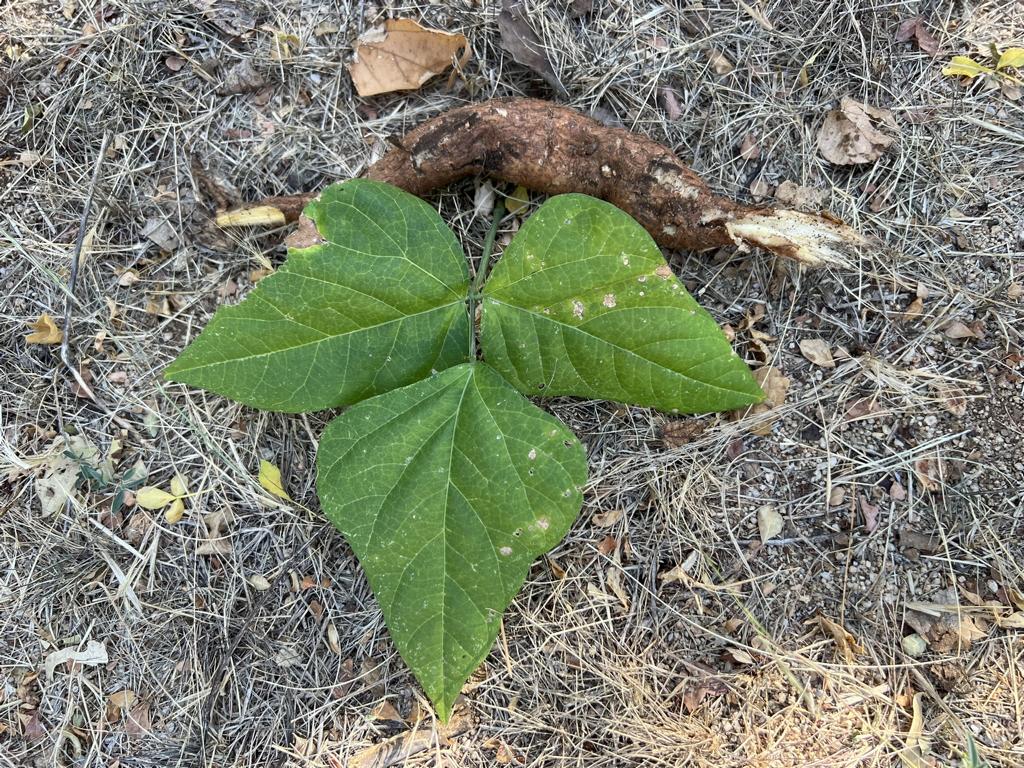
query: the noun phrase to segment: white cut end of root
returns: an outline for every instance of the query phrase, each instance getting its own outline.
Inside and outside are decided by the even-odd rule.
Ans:
[[[867,240],[850,227],[821,217],[790,210],[777,210],[770,214],[740,214],[733,220],[724,222],[726,229],[737,245],[746,244],[757,246],[812,267],[827,265],[849,266],[847,255],[854,246],[865,245]]]

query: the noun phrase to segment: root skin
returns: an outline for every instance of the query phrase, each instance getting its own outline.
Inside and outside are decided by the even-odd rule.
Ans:
[[[663,248],[701,250],[737,243],[755,245],[809,266],[846,263],[845,253],[866,241],[850,228],[829,218],[767,207],[749,207],[713,194],[702,179],[665,147],[648,138],[620,128],[606,126],[574,110],[538,99],[492,100],[451,110],[419,125],[367,171],[366,177],[392,184],[420,196],[468,176],[483,175],[551,195],[570,192],[582,193],[606,200],[632,215]],[[265,199],[260,205],[279,209],[289,221],[296,220],[312,194]]]

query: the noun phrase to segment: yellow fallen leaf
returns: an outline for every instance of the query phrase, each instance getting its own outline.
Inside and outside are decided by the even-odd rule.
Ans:
[[[60,344],[63,340],[63,332],[54,319],[48,314],[44,313],[34,322],[29,324],[34,330],[34,332],[26,335],[24,340],[29,344],[38,344],[53,345]]]
[[[528,190],[522,185],[518,185],[512,193],[506,200],[506,208],[507,212],[514,215],[518,215],[522,211],[527,208],[530,200]]]
[[[289,60],[300,51],[302,46],[301,40],[297,35],[280,32],[275,32],[271,45],[270,58],[273,61],[277,61],[281,62]]]
[[[980,64],[969,57],[965,56],[954,56],[948,65],[941,70],[944,76],[973,78],[985,74],[992,74],[994,70]]]
[[[264,205],[218,213],[216,217],[216,223],[218,227],[225,228],[251,226],[280,226],[287,222],[285,214],[276,206]]]
[[[165,520],[169,525],[173,525],[179,522],[183,518],[185,507],[183,500],[180,498],[175,498],[164,514]]]
[[[1024,69],[1024,48],[1009,48],[1001,54],[995,69],[1000,70],[1009,67]]]
[[[135,494],[137,504],[145,509],[150,510],[161,509],[177,499],[174,495],[154,486],[146,486],[138,490]]]
[[[171,492],[174,496],[179,497],[185,496],[188,494],[186,478],[179,474],[175,474],[170,481],[170,486]]]
[[[280,498],[291,501],[290,497],[284,489],[283,486],[280,469],[275,465],[265,460],[261,460],[258,476],[258,483],[265,489],[272,494]]]
[[[458,63],[460,70],[468,61],[472,52],[464,35],[426,28],[411,19],[390,19],[381,27],[375,28],[362,35],[357,42],[353,60],[348,68],[358,95],[365,97],[388,92],[417,89],[432,77],[444,71],[451,65],[459,51],[463,51]]]

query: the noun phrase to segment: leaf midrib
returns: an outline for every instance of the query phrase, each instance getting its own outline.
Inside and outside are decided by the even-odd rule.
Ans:
[[[490,301],[520,312],[527,314],[544,322],[581,333],[599,343],[607,345],[649,365],[656,366],[669,373],[686,381],[717,390],[734,394],[746,395],[750,394],[746,390],[729,388],[691,377],[641,356],[632,350],[621,346],[585,330],[580,326],[575,326],[563,323],[537,312],[491,297]],[[714,338],[713,336],[690,339],[681,339],[681,341],[695,341]],[[569,365],[578,373],[574,365],[569,361]]]
[[[282,348],[247,356],[230,358],[192,366],[174,369],[173,363],[168,371],[168,376],[173,377],[182,373],[190,372],[223,365],[236,364],[274,355],[290,352],[348,336],[369,331],[429,314],[435,312],[448,309],[461,304],[465,304],[466,299],[461,299],[437,306],[413,314],[403,315],[372,325],[358,328],[340,333],[326,335],[321,338]],[[290,317],[287,322],[296,322]],[[248,321],[247,317],[237,319]],[[224,318],[232,320],[235,318]]]

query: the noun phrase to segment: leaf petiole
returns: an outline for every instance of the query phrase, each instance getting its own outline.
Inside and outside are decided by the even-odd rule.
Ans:
[[[492,222],[484,241],[479,263],[470,289],[468,307],[470,325],[469,344],[469,355],[471,360],[476,359],[477,346],[476,331],[476,317],[477,305],[482,294],[482,290],[489,268],[498,226],[506,213],[504,199],[500,199],[496,202],[492,215]]]

